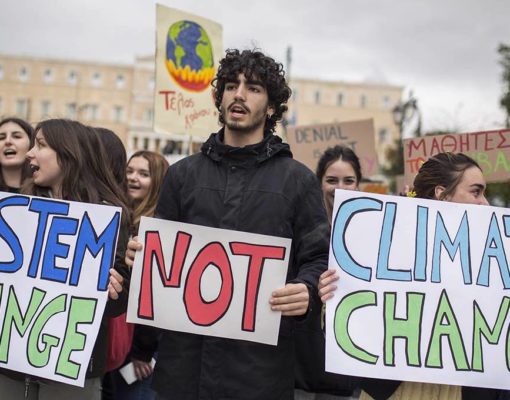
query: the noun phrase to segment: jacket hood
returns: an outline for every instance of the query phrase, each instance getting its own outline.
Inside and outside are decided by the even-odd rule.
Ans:
[[[261,142],[243,147],[234,147],[224,144],[224,130],[222,129],[217,133],[211,134],[207,141],[202,145],[201,150],[203,154],[215,161],[220,162],[225,156],[232,157],[254,157],[258,163],[263,162],[268,159],[275,156],[288,157],[292,158],[292,153],[288,144],[283,143],[281,138],[271,133],[265,133],[264,138]]]

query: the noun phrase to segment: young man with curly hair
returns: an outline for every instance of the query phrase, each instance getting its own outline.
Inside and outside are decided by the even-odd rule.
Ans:
[[[228,50],[220,63],[217,76],[213,82],[215,104],[219,111],[219,120],[224,126],[203,144],[201,153],[186,158],[170,167],[162,188],[156,215],[161,218],[219,228],[290,238],[292,242],[287,282],[283,288],[275,288],[269,301],[273,310],[282,312],[278,346],[170,331],[164,331],[159,342],[158,358],[153,383],[160,399],[264,399],[294,399],[294,357],[293,326],[320,309],[316,288],[319,276],[327,267],[329,228],[318,181],[310,170],[293,159],[289,147],[273,134],[277,123],[287,109],[285,104],[292,93],[286,82],[282,65],[259,51]],[[126,261],[131,263],[135,251],[142,247],[131,241]]]

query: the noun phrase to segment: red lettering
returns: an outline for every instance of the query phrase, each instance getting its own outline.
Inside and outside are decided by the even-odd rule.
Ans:
[[[436,137],[434,137],[432,141],[432,145],[430,151],[430,156],[440,153],[441,153],[440,147]]]
[[[275,246],[259,245],[237,242],[232,242],[229,247],[234,255],[241,255],[249,257],[248,274],[246,284],[245,298],[242,327],[243,330],[252,332],[255,330],[256,310],[259,289],[260,285],[263,266],[266,259],[284,260],[285,256],[285,248]]]
[[[201,250],[192,264],[186,280],[184,291],[184,298],[185,306],[189,319],[194,323],[201,326],[209,326],[217,322],[227,311],[232,300],[233,288],[233,280],[230,262],[227,254],[221,243],[214,242],[208,244]],[[220,291],[218,297],[214,300],[209,302],[203,299],[201,295],[200,284],[203,274],[210,265],[217,267],[220,273],[222,279]]]
[[[138,311],[139,318],[149,319],[153,319],[154,315],[152,283],[152,262],[154,258],[159,270],[159,274],[162,282],[165,287],[179,287],[180,285],[183,265],[188,251],[191,239],[191,235],[183,232],[177,232],[176,239],[172,260],[172,267],[170,271],[170,275],[167,279],[165,264],[163,256],[159,232],[155,231],[147,231],[146,236],[143,260],[141,284]]]
[[[456,137],[452,135],[447,135],[441,138],[441,146],[442,152],[451,152],[455,153],[456,152],[457,144]]]
[[[413,154],[413,150],[419,151],[420,147],[422,148],[422,153],[425,157],[427,155],[426,146],[425,140],[423,138],[419,139],[412,139],[407,142],[407,148],[408,158],[410,158]]]
[[[470,146],[469,135],[461,134],[463,135],[458,135],[460,146],[459,152],[464,153],[469,152],[470,150]]]
[[[486,133],[485,138],[485,145],[484,147],[485,151],[493,150],[494,148],[491,144],[493,140],[493,138],[491,134],[490,133]]]
[[[499,131],[498,134],[501,140],[497,146],[498,150],[500,148],[506,148],[510,147],[510,144],[508,144],[504,145],[506,141],[507,138],[505,137],[504,133],[510,133],[509,129],[504,131]]]
[[[175,91],[161,90],[157,93],[162,94],[165,96],[165,110],[168,110],[169,108],[169,95],[175,95]]]

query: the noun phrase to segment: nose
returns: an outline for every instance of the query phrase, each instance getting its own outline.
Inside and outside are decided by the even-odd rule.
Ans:
[[[489,205],[489,203],[485,196],[486,195],[482,195],[481,200],[480,198],[480,203],[478,204],[483,205]]]
[[[26,156],[25,154],[26,159],[30,160],[34,158],[33,150],[34,148],[32,147],[26,154]]]
[[[238,85],[236,90],[235,93],[235,99],[245,101],[246,95],[246,89],[244,85],[242,83]]]

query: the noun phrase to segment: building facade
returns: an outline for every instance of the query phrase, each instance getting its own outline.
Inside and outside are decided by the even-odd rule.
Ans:
[[[34,123],[46,118],[67,118],[76,119],[88,125],[105,127],[114,131],[125,143],[129,154],[141,148],[171,154],[186,154],[199,148],[201,139],[178,135],[159,134],[152,130],[155,81],[154,56],[138,57],[132,65],[111,64],[14,56],[0,55],[0,116],[18,116]],[[289,125],[306,125],[320,123],[328,123],[373,118],[375,129],[375,141],[380,163],[384,164],[386,150],[399,136],[398,126],[393,122],[392,109],[401,101],[403,88],[399,86],[293,78],[290,84],[293,91],[286,120]]]

